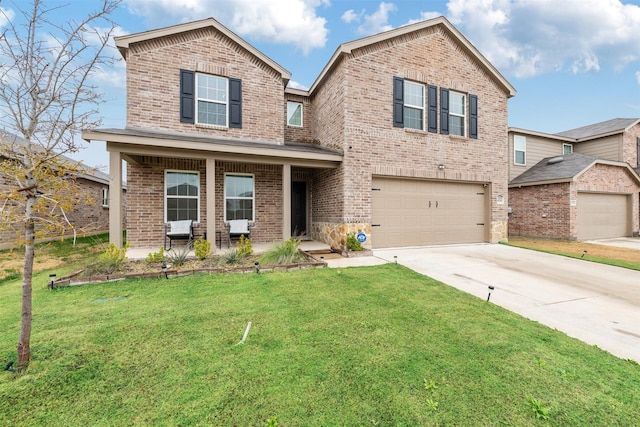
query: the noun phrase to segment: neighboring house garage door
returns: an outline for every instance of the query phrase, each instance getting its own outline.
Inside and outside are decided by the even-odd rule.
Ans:
[[[486,215],[485,190],[482,184],[477,184],[374,177],[372,188],[372,244],[374,248],[481,242],[485,241],[485,229]]]
[[[578,197],[577,210],[578,240],[584,240],[627,236],[629,228],[630,197],[626,195],[594,193],[589,193],[579,192]]]

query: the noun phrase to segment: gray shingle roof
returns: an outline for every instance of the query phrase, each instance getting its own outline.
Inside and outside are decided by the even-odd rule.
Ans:
[[[535,165],[523,173],[512,180],[509,184],[511,185],[532,183],[537,182],[570,180],[595,162],[598,158],[582,154],[574,153],[565,155],[545,158]]]
[[[630,126],[640,121],[638,118],[616,118],[610,120],[557,133],[555,135],[579,139],[591,137],[625,130]]]

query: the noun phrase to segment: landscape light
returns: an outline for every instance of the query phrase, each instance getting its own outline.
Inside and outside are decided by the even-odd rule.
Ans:
[[[491,296],[491,292],[495,289],[494,286],[490,286],[492,285],[488,286],[489,291],[488,296],[486,301],[489,302]]]
[[[55,273],[51,273],[53,274],[49,274],[49,277],[50,281],[48,287],[51,289],[53,289],[55,285],[55,281],[57,276]]]

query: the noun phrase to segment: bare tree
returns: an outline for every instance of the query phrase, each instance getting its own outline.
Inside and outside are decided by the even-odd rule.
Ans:
[[[102,95],[90,81],[92,75],[114,60],[107,50],[107,44],[116,26],[110,16],[122,0],[102,0],[95,3],[98,8],[79,21],[55,22],[48,18],[60,7],[48,8],[42,0],[32,0],[25,10],[12,2],[15,15],[9,15],[9,9],[0,8],[0,20],[7,22],[0,38],[0,124],[19,136],[20,140],[4,141],[0,158],[2,170],[10,179],[11,190],[0,196],[0,224],[23,225],[24,263],[22,283],[22,309],[20,334],[17,346],[17,369],[21,370],[27,367],[31,359],[30,344],[32,321],[32,282],[35,238],[38,232],[66,229],[71,225],[64,214],[77,201],[74,177],[83,171],[63,155],[75,152],[81,148],[74,137],[82,130],[99,126],[100,120],[95,118]]]

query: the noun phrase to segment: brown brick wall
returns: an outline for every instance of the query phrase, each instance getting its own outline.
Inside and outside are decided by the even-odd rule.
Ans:
[[[78,237],[83,236],[107,232],[109,227],[109,207],[102,207],[102,188],[108,188],[108,185],[93,181],[80,178],[76,183],[82,190],[83,194],[77,196],[78,202],[75,203],[70,211],[66,212],[67,217],[75,229]],[[0,230],[0,249],[5,249],[19,246],[16,242],[24,237],[24,226],[21,224],[16,224],[10,228],[4,230]],[[6,177],[0,176],[0,193],[9,191],[12,185],[11,181]],[[60,233],[51,233],[45,237],[41,241],[49,240],[61,237]],[[87,196],[91,199],[91,203],[85,203]],[[66,236],[73,236],[73,232],[69,232]],[[61,216],[60,220],[62,224],[64,220]]]
[[[623,161],[627,162],[631,167],[635,169],[639,166],[638,161],[638,157],[637,140],[640,136],[640,124],[637,124],[628,131],[624,133],[623,140]]]
[[[132,44],[127,57],[127,126],[150,129],[204,134],[214,136],[245,138],[282,143],[284,137],[283,106],[284,88],[281,76],[226,37],[210,28],[206,28],[159,39]],[[227,129],[207,127],[179,122],[180,68],[223,76],[242,79],[242,129]]]
[[[343,203],[324,201],[314,211],[314,221],[337,220],[348,223],[371,223],[371,176],[376,173],[401,176],[484,182],[491,183],[492,192],[490,214],[492,223],[506,223],[508,165],[507,132],[507,97],[489,76],[439,28],[429,28],[419,32],[355,50],[331,70],[332,74],[319,89],[314,99],[314,134],[323,146],[344,150],[343,166],[334,171],[315,174],[324,180],[318,183],[318,192],[325,187],[332,189],[332,198],[338,196]],[[479,138],[473,139],[394,128],[392,122],[393,79],[394,75],[415,81],[478,96]],[[494,202],[499,194],[506,200],[502,206]],[[446,164],[444,173],[438,169],[438,164]]]
[[[575,224],[576,207],[570,206],[571,183],[552,184],[509,189],[509,205],[512,209],[509,219],[508,229],[510,236],[538,237],[575,240],[577,236],[576,230],[572,230],[572,224]]]
[[[200,171],[200,221],[194,225],[194,234],[196,238],[203,236],[206,229],[206,203],[207,195],[205,162],[200,160],[180,159],[169,159],[153,157],[143,157],[139,165],[129,164],[127,169],[128,197],[128,214],[127,238],[133,247],[161,247],[164,241],[164,214],[165,210],[164,191],[165,170]],[[282,167],[274,165],[261,165],[226,162],[216,162],[216,230],[225,230],[224,219],[224,172],[255,174],[255,210],[256,222],[252,228],[252,241],[257,242],[269,242],[280,239],[282,235]]]

